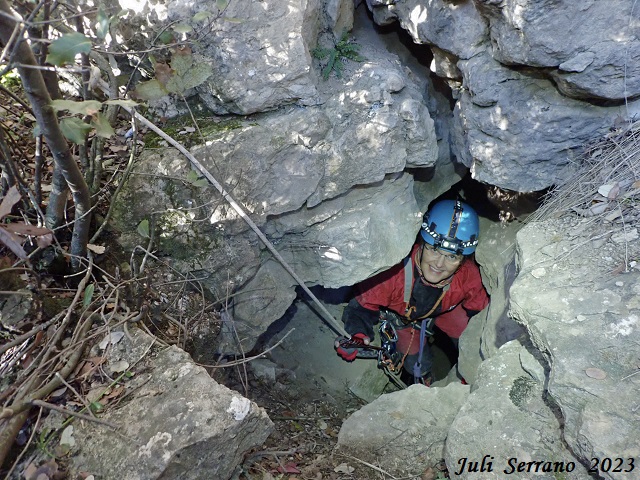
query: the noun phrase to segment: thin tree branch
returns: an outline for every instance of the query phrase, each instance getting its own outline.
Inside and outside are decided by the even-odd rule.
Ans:
[[[59,412],[60,413],[74,417],[84,420],[102,425],[107,426],[114,429],[118,429],[117,426],[109,422],[90,416],[78,413],[58,406],[41,400],[34,400],[30,403],[33,405],[38,406]]]
[[[37,66],[36,60],[33,53],[26,40],[19,38],[14,50],[18,54],[22,64],[18,69],[27,97],[32,106],[36,120],[48,145],[56,164],[56,169],[61,172],[74,197],[76,222],[74,226],[70,250],[72,254],[81,257],[86,256],[86,247],[88,239],[91,215],[84,215],[90,210],[91,204],[89,189],[80,170],[71,153],[66,140],[61,131],[56,114],[51,107],[51,98],[47,89],[42,75],[39,71],[24,67],[24,65]],[[11,16],[0,16],[0,38],[6,45],[10,40],[10,33],[19,23],[21,19]],[[47,226],[52,229],[62,221],[57,212],[48,211],[53,209],[47,209]],[[11,8],[6,0],[0,0],[0,12],[11,14]],[[52,203],[60,204],[53,198],[62,192],[51,191]],[[79,263],[72,257],[72,267],[77,268]]]

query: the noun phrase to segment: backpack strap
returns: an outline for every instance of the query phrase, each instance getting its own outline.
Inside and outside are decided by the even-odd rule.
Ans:
[[[408,310],[411,294],[413,283],[413,267],[411,259],[411,255],[410,255],[404,259],[404,293],[405,311]]]

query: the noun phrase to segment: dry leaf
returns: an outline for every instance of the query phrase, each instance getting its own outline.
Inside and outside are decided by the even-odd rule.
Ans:
[[[437,475],[435,469],[432,467],[428,467],[422,474],[420,478],[420,480],[435,480]]]
[[[614,182],[613,184],[609,184],[603,185],[598,188],[598,193],[603,196],[611,200],[616,198],[620,192],[620,187],[618,183]]]
[[[126,151],[128,147],[125,145],[111,145],[107,148],[113,152],[116,153]]]
[[[122,394],[125,390],[125,386],[120,386],[112,389],[109,393],[105,395],[105,398],[110,399],[110,400],[116,398]]]
[[[91,244],[87,244],[87,249],[97,254],[102,254],[105,252],[106,248],[106,247],[98,245]]]
[[[116,344],[124,337],[124,332],[123,332],[115,331],[117,332],[112,332],[103,339],[98,345],[100,349],[106,349],[109,344],[115,345]]]
[[[6,228],[12,232],[23,235],[36,236],[48,235],[53,233],[50,229],[26,224],[22,222],[15,222],[5,225],[5,229]]]
[[[16,186],[14,185],[7,191],[6,195],[2,198],[2,202],[0,204],[0,219],[9,214],[14,206],[21,198],[21,196]]]
[[[95,388],[93,388],[87,393],[85,397],[88,402],[91,403],[95,402],[101,399],[105,390],[105,386],[103,385]]]
[[[62,432],[60,439],[60,445],[67,445],[73,448],[76,444],[75,440],[73,437],[73,433],[74,429],[73,425],[68,425]]]
[[[279,466],[276,470],[280,473],[301,473],[301,471],[297,468],[297,464],[293,462],[289,462],[284,465],[284,467]]]
[[[586,375],[590,377],[598,380],[602,380],[606,378],[607,376],[606,372],[598,368],[596,368],[590,367],[592,368],[587,368],[585,371]]]
[[[113,373],[121,373],[127,370],[129,366],[129,363],[125,360],[121,360],[111,363],[109,366],[109,370]]]
[[[347,464],[343,463],[334,468],[334,472],[339,473],[344,473],[351,474],[355,469]]]
[[[67,388],[66,386],[63,387],[58,389],[54,391],[50,394],[50,397],[56,398],[61,396],[66,392]]]
[[[597,202],[590,206],[587,212],[586,216],[593,216],[598,215],[602,213],[606,210],[608,206],[608,202]]]
[[[39,248],[45,248],[49,246],[53,243],[53,238],[54,240],[53,234],[45,234],[47,235],[36,236],[36,242]]]

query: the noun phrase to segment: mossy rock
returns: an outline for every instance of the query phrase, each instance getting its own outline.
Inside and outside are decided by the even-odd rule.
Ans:
[[[202,136],[206,140],[210,140],[216,138],[222,134],[232,130],[238,129],[243,127],[243,121],[238,118],[233,118],[220,120],[218,117],[209,117],[203,116],[195,119],[199,128],[195,128],[193,120],[190,116],[186,115],[170,119],[162,128],[165,133],[178,141],[187,148],[203,143]],[[163,148],[167,146],[166,141],[154,132],[150,131],[144,136],[145,148]]]
[[[536,381],[529,377],[525,376],[521,376],[515,379],[509,393],[509,396],[513,404],[521,408],[528,400],[532,395],[533,390],[536,384]]]

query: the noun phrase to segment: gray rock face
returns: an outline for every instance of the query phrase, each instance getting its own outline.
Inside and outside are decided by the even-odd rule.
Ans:
[[[247,151],[240,147],[220,165],[233,165],[237,174],[236,192],[241,201],[258,200],[253,207],[255,218],[281,254],[304,281],[332,288],[353,284],[398,262],[410,249],[421,221],[421,212],[413,193],[413,176],[406,174],[389,178],[376,185],[360,188],[311,208],[295,204],[296,212],[277,215],[267,221],[267,214],[285,209],[287,203],[305,198],[301,185],[308,185],[307,196],[313,187],[313,182],[295,172],[303,172],[305,159],[315,166],[319,160],[305,148],[288,178],[280,167],[291,159],[269,144],[264,143],[265,174],[253,169]],[[261,267],[260,248],[245,223],[220,202],[210,201],[219,197],[210,188],[198,187],[185,181],[190,170],[187,160],[166,151],[142,155],[131,178],[118,199],[115,227],[122,232],[121,242],[130,248],[145,241],[136,230],[142,219],[155,218],[160,248],[171,255],[172,264],[181,271],[196,271],[208,278],[202,282],[219,298],[242,284],[244,292],[238,296],[235,317],[246,330],[246,347],[250,349],[257,337],[270,323],[281,317],[295,297],[294,284],[288,273],[274,263]],[[216,165],[201,147],[195,151],[214,172]],[[286,131],[284,125],[277,129],[270,123],[272,136]],[[301,138],[291,123],[289,127],[289,137]],[[259,140],[266,128],[254,127]],[[301,189],[289,195],[293,183]],[[269,174],[269,169],[278,171],[281,175]],[[233,141],[243,140],[232,134]]]
[[[468,396],[470,387],[455,383],[442,388],[428,388],[421,385],[413,385],[404,390],[382,395],[350,416],[343,424],[338,436],[337,451],[350,453],[358,458],[379,466],[393,475],[420,475],[426,468],[434,465],[442,458],[445,439],[451,423]]]
[[[393,10],[397,16],[402,27],[409,32],[416,43],[424,43],[436,46],[460,59],[469,59],[484,49],[488,33],[488,21],[482,17],[471,1],[452,2],[444,0],[431,1],[427,3],[419,0],[410,0],[396,3]]]
[[[472,319],[460,338],[460,351],[458,366],[461,375],[471,384],[475,383],[477,369],[481,361],[495,355],[500,347],[506,343],[517,338],[524,333],[524,328],[508,316],[508,291],[515,277],[515,240],[517,231],[522,227],[520,223],[493,223],[481,217],[481,239],[476,252],[476,259],[480,265],[485,287],[491,294],[491,301],[487,308]]]
[[[544,189],[554,184],[559,170],[584,143],[605,133],[618,118],[627,119],[637,114],[640,85],[640,60],[637,36],[633,29],[632,1],[622,0],[613,3],[560,1],[524,4],[518,1],[468,0],[459,2],[368,2],[376,21],[393,17],[410,33],[415,42],[429,45],[433,52],[432,71],[447,80],[457,101],[454,113],[456,125],[452,134],[453,151],[458,160],[471,168],[474,179],[504,188],[524,192]]]
[[[246,283],[257,272],[259,251],[255,239],[246,234],[247,227],[243,223],[230,221],[215,223],[201,219],[211,219],[218,209],[226,211],[227,207],[211,186],[197,186],[187,180],[192,170],[188,160],[169,149],[147,150],[139,158],[133,172],[115,202],[112,227],[119,232],[119,242],[128,250],[149,242],[136,229],[143,220],[149,221],[150,230],[155,232],[156,245],[168,256],[171,263],[181,272],[207,271],[207,279],[202,282],[218,298],[222,298],[237,285]]]
[[[469,167],[477,180],[511,190],[520,191],[542,190],[557,181],[559,173],[567,163],[572,151],[576,152],[591,139],[602,136],[613,125],[617,116],[625,114],[623,109],[599,107],[565,97],[553,88],[553,84],[547,80],[505,68],[486,53],[458,63],[464,74],[464,89],[454,111],[456,121],[454,147],[459,160]]]
[[[194,147],[192,152],[210,172],[233,191],[233,196],[238,200],[263,224],[267,216],[280,214],[299,209],[317,189],[325,174],[325,165],[328,157],[326,141],[332,126],[329,117],[321,109],[291,107],[278,114],[266,114],[253,120],[240,123],[239,127],[209,139],[205,145]],[[225,219],[225,214],[220,210],[216,218]]]
[[[549,69],[562,94],[575,98],[620,100],[637,97],[640,93],[640,39],[637,34],[638,11],[633,12],[634,2],[627,0],[573,2],[569,0],[538,2],[534,4],[511,0],[496,2],[492,0],[475,0],[490,22],[490,33],[494,59],[506,65],[523,65]]]
[[[586,465],[594,458],[629,458],[640,455],[640,415],[638,408],[637,346],[640,339],[640,305],[638,301],[640,290],[640,272],[634,269],[622,274],[610,275],[630,255],[633,259],[639,253],[637,243],[623,245],[608,241],[604,246],[589,240],[587,220],[569,222],[565,219],[561,222],[548,220],[543,223],[530,224],[518,233],[518,252],[519,274],[511,290],[511,310],[516,319],[526,327],[536,347],[543,353],[549,366],[548,391],[561,410],[564,426],[563,436],[568,445]],[[624,478],[625,473],[600,471],[600,475],[607,479]]]
[[[305,36],[317,31],[320,22],[321,4],[318,0],[277,2],[265,9],[265,4],[257,0],[238,2],[229,2],[222,17],[232,19],[219,21],[207,36],[202,54],[211,60],[212,70],[208,81],[198,88],[202,98],[210,109],[220,113],[247,114],[274,109],[282,105],[297,102],[307,105],[316,103],[316,90],[311,69],[311,57]],[[177,1],[168,3],[169,20],[179,19],[189,22],[195,13],[204,9],[212,9],[212,14],[217,13],[216,4],[206,4]],[[311,35],[310,41],[315,41],[315,36]]]
[[[409,250],[419,226],[422,213],[415,200],[412,177],[402,173],[405,168],[435,167],[439,152],[434,123],[424,102],[423,83],[414,81],[392,53],[378,54],[364,45],[361,53],[371,61],[348,63],[348,80],[331,77],[321,88],[322,105],[314,107],[291,106],[218,127],[218,132],[209,135],[206,143],[191,150],[206,169],[222,182],[273,242],[278,250],[305,282],[333,288],[353,284],[398,262]],[[286,272],[266,275],[266,266],[259,277],[251,280],[260,267],[260,247],[246,225],[211,188],[194,185],[189,163],[169,151],[144,153],[121,197],[114,226],[122,232],[122,243],[131,248],[142,240],[135,229],[140,221],[154,215],[162,249],[172,255],[174,264],[182,270],[198,270],[208,274],[205,284],[220,298],[241,286],[247,291],[240,296],[234,317],[254,333],[246,337],[250,344],[268,325],[282,315],[296,294]],[[433,190],[443,191],[451,182],[444,178]],[[278,280],[263,282],[267,277]]]
[[[512,475],[520,479],[546,479],[563,478],[573,480],[581,480],[589,478],[585,468],[562,443],[561,429],[554,412],[544,400],[544,368],[519,342],[513,341],[504,345],[495,356],[481,364],[473,391],[456,416],[447,435],[445,453],[445,460],[450,473],[461,479],[505,479]],[[517,470],[521,462],[540,462],[539,465],[524,466],[522,471]],[[522,366],[528,366],[535,376],[530,375]]]
[[[170,347],[157,353],[152,360],[152,367],[148,373],[132,381],[138,388],[129,400],[119,407],[106,413],[102,418],[120,427],[120,432],[91,424],[76,424],[74,438],[81,451],[73,459],[74,472],[90,472],[98,478],[119,478],[125,480],[140,480],[165,478],[178,479],[230,479],[236,467],[249,449],[261,444],[271,432],[273,425],[264,410],[249,400],[212,380],[204,368],[195,365],[187,354],[175,347]],[[135,329],[132,344],[125,338],[113,348],[109,363],[124,361],[131,365],[138,361],[154,340]]]
[[[407,173],[396,178],[392,177],[377,185],[356,189],[341,197],[327,201],[314,208],[304,208],[299,211],[274,219],[267,227],[267,232],[276,240],[279,251],[295,270],[304,272],[304,279],[310,283],[335,288],[356,283],[371,275],[395,265],[410,251],[423,217],[413,195],[413,177]]]
[[[336,288],[358,282],[369,275],[374,257],[380,272],[399,262],[410,249],[421,221],[421,215],[413,195],[413,178],[405,173],[400,178],[386,180],[379,185],[355,190],[339,198],[326,201],[312,209],[304,208],[297,212],[281,216],[268,223],[265,230],[276,244],[279,252],[287,262],[306,282]],[[255,333],[282,316],[296,297],[293,280],[283,267],[271,260],[261,266],[257,275],[243,289],[236,299],[235,317],[238,321],[236,328],[243,333],[249,348],[255,339]],[[400,229],[389,227],[399,224],[408,226]]]

